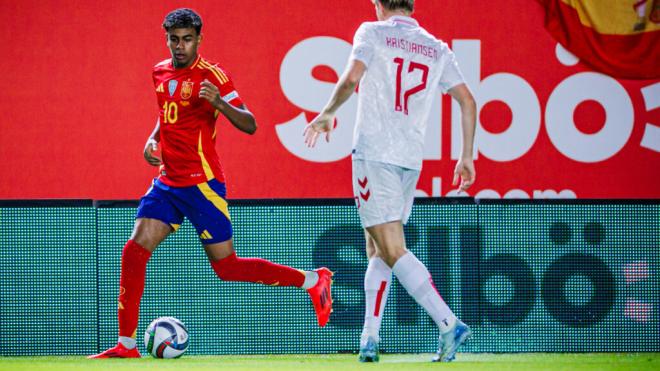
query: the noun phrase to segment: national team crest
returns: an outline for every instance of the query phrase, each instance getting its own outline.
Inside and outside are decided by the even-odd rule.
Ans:
[[[185,81],[182,83],[181,92],[181,98],[185,100],[189,99],[192,95],[193,90],[194,82],[190,81]]]
[[[178,85],[178,81],[176,80],[170,80],[168,84],[168,91],[170,96],[173,96],[176,90]]]

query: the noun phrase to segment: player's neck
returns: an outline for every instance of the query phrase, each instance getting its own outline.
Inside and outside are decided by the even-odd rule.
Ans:
[[[175,59],[173,57],[172,60],[172,64],[175,69],[183,69],[188,68],[194,64],[197,60],[199,56],[199,54],[195,54],[191,60],[186,64],[185,65],[177,64]]]
[[[383,14],[383,21],[386,21],[393,17],[398,16],[407,17],[411,17],[411,13],[410,12],[400,11],[385,11]]]

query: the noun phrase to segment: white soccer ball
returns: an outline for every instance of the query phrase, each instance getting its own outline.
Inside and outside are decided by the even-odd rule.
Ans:
[[[189,344],[189,337],[188,332],[184,324],[174,317],[161,317],[152,321],[145,332],[144,344],[148,352],[155,358],[176,358],[181,357],[186,350]]]

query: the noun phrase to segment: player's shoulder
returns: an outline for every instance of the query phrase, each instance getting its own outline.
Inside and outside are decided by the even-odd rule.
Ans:
[[[439,45],[447,45],[444,41],[428,31],[423,27],[419,26],[418,31],[420,36],[429,40],[429,42],[435,43]]]
[[[363,22],[360,27],[360,28],[365,30],[366,31],[376,31],[378,30],[387,29],[395,27],[394,23],[388,20],[384,20],[386,21],[373,21]]]
[[[171,69],[172,63],[172,59],[170,58],[163,60],[154,65],[153,70],[155,71],[159,71],[167,69]]]
[[[359,26],[357,31],[355,32],[363,34],[375,31],[379,28],[383,26],[384,26],[384,22],[378,21],[367,21],[369,22],[364,22]]]
[[[206,74],[217,77],[216,78],[223,84],[229,80],[229,75],[225,69],[218,63],[214,61],[201,57],[195,68],[202,70]]]
[[[362,22],[359,28],[368,29],[372,29],[384,24],[386,23],[382,21],[364,21],[366,22]]]
[[[432,34],[422,27],[421,28],[420,26],[419,31],[420,36],[428,40],[428,42],[434,44],[437,49],[443,54],[451,51],[450,47],[449,47],[448,43]]]
[[[197,64],[196,68],[209,70],[210,69],[216,70],[218,71],[225,72],[225,69],[218,62],[202,57],[201,56]]]
[[[453,53],[449,45],[444,41],[440,39],[436,39],[438,49],[439,49],[441,55],[445,55]]]

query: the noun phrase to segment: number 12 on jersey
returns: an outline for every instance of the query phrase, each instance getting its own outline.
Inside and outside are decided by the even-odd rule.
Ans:
[[[408,103],[410,96],[411,96],[425,89],[426,90],[429,71],[429,67],[423,64],[412,61],[408,62],[407,74],[409,74],[416,70],[422,70],[422,75],[421,82],[417,85],[409,89],[402,93],[402,83],[404,68],[406,61],[402,58],[398,57],[394,58],[394,62],[397,66],[396,83],[395,111],[399,112],[403,111],[404,115],[408,115]]]

